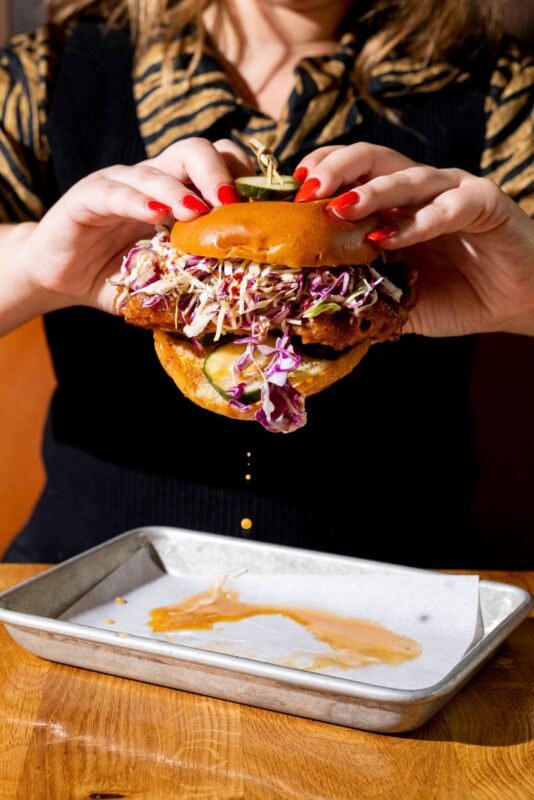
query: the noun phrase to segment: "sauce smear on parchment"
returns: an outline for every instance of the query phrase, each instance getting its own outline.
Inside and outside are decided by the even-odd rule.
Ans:
[[[395,633],[377,623],[368,620],[348,617],[313,608],[278,606],[242,602],[237,591],[225,588],[223,580],[211,588],[185,598],[179,604],[152,609],[149,624],[154,632],[165,632],[183,630],[208,630],[218,623],[238,621],[258,615],[280,615],[292,619],[310,632],[318,641],[328,645],[329,649],[321,652],[300,651],[272,662],[286,666],[304,668],[296,663],[306,657],[313,662],[303,669],[312,670],[331,668],[346,670],[377,663],[399,664],[415,658],[422,652],[420,645],[412,639]]]

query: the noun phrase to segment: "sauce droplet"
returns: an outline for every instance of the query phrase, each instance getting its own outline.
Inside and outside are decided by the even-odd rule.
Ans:
[[[249,530],[252,526],[252,520],[248,518],[243,518],[241,521],[241,527],[245,530]]]
[[[114,600],[117,605],[123,605],[127,604],[127,601],[122,597],[119,596],[114,598]]]
[[[115,624],[115,620],[110,618],[108,619],[106,619],[102,622],[107,625],[113,625]]]

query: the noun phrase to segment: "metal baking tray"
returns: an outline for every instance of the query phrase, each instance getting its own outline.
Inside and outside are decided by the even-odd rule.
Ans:
[[[456,693],[491,656],[511,631],[527,617],[534,604],[530,593],[515,586],[488,581],[480,581],[480,611],[484,633],[444,680],[424,690],[392,689],[136,636],[118,639],[116,633],[57,619],[59,615],[141,548],[146,548],[165,571],[190,573],[231,572],[236,566],[263,573],[388,574],[405,568],[394,565],[165,527],[146,527],[127,532],[0,594],[0,618],[13,638],[30,653],[52,661],[345,726],[377,732],[400,732],[414,729],[425,723]]]

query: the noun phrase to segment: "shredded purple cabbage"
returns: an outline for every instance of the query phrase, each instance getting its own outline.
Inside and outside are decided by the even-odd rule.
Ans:
[[[130,250],[124,260],[122,264],[121,269],[125,274],[129,274],[131,270],[131,264],[134,257],[143,252],[148,252],[152,250],[152,243],[147,245],[137,246]]]
[[[307,420],[303,396],[287,381],[283,386],[276,386],[269,382],[264,383],[262,388],[261,407],[255,414],[255,419],[265,428],[271,432],[289,433],[305,425]]]
[[[261,379],[261,406],[254,416],[269,432],[290,432],[306,424],[304,399],[290,382],[290,377],[302,360],[294,351],[290,338],[305,321],[321,314],[334,314],[342,310],[357,315],[377,301],[379,291],[397,303],[401,300],[402,291],[370,265],[365,269],[349,266],[300,270],[288,268],[274,268],[270,265],[238,259],[219,260],[176,251],[171,245],[168,228],[160,226],[153,240],[138,243],[123,260],[120,279],[112,282],[123,290],[116,302],[119,311],[129,294],[141,293],[143,307],[150,308],[174,301],[176,317],[183,324],[183,332],[200,351],[202,346],[198,339],[209,326],[215,330],[214,342],[226,334],[238,332],[242,335],[233,342],[243,346],[243,351],[232,367],[235,385],[227,390],[230,404],[243,410],[251,407],[240,401],[252,379],[255,384]],[[266,338],[275,326],[282,330],[273,343]]]

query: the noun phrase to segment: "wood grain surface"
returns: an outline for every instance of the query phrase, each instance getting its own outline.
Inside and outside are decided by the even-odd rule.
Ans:
[[[0,798],[6,800],[90,800],[122,798],[133,800],[245,800],[288,798],[325,800],[364,799],[531,800],[534,794],[534,624],[532,617],[518,628],[488,665],[426,726],[412,733],[387,736],[362,732],[46,662],[24,652],[0,626]],[[41,565],[0,565],[0,590],[47,568]],[[534,573],[493,573],[481,576],[517,584],[534,591]]]

